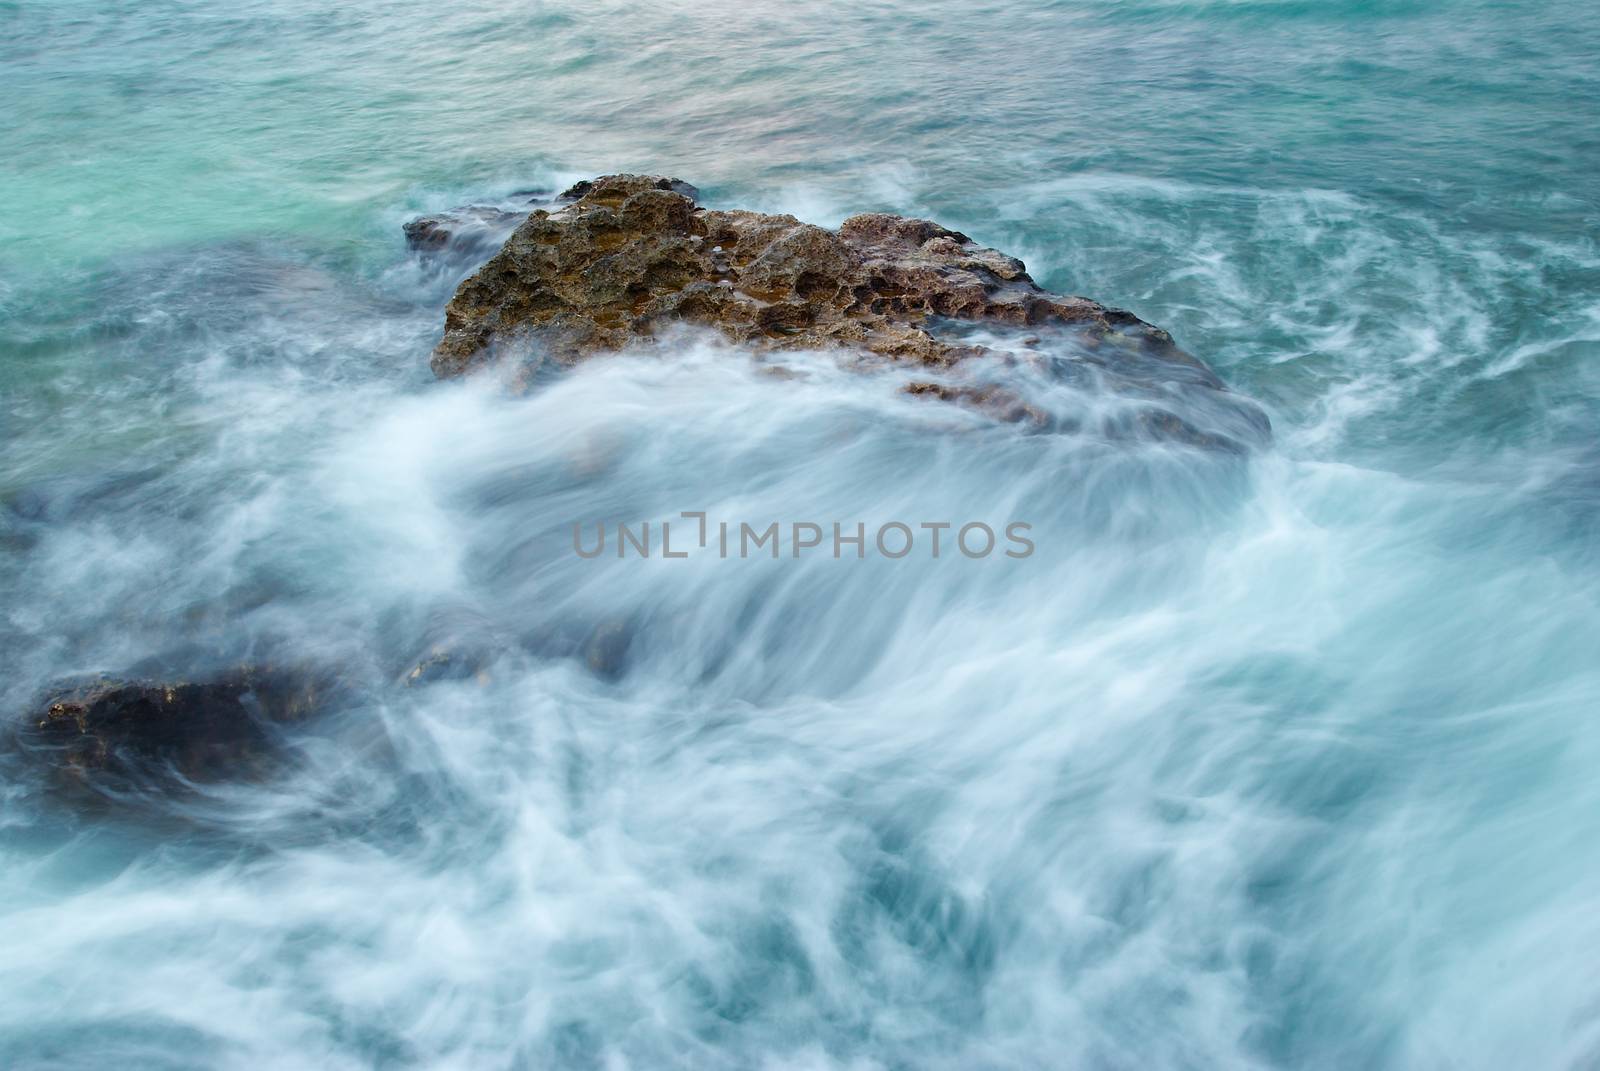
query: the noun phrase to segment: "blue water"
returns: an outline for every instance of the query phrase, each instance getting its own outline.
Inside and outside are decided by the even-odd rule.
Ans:
[[[0,760],[0,1063],[9,1068],[1584,1068],[1600,1058],[1600,185],[1600,22],[1588,3],[1137,0],[1121,3],[583,3],[0,1],[0,708],[13,719],[66,676],[263,658],[338,666],[350,689],[277,775],[78,803],[49,790],[25,755]],[[429,264],[405,250],[399,224],[417,214],[623,169],[679,175],[715,206],[783,210],[826,225],[867,209],[926,215],[1022,257],[1042,285],[1120,305],[1167,329],[1272,415],[1275,443],[1248,459],[998,427],[812,357],[778,380],[728,349],[685,337],[659,359],[605,359],[518,396],[494,381],[435,384],[426,360],[465,262]],[[1028,520],[1039,550],[1029,559],[581,561],[569,552],[573,520],[669,518],[684,509],[749,520]],[[404,670],[441,644],[479,653],[474,675],[406,684]],[[628,637],[599,663],[583,654],[593,636]]]

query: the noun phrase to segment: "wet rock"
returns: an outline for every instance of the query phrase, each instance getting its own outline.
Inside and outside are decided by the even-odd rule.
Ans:
[[[646,343],[674,323],[713,328],[735,343],[764,350],[846,349],[943,373],[995,351],[972,330],[1014,331],[1029,346],[1044,334],[1069,335],[1082,360],[1111,371],[1105,382],[1170,383],[1223,394],[1223,384],[1205,364],[1176,346],[1170,335],[1129,313],[1083,298],[1053,294],[1037,287],[1021,261],[930,221],[876,213],[854,216],[834,231],[802,222],[792,216],[702,209],[690,185],[663,176],[611,175],[580,183],[531,213],[484,266],[461,284],[446,310],[445,332],[430,361],[438,377],[460,375],[491,359],[500,343],[527,339],[537,359],[571,364],[593,354]],[[1040,424],[1039,407],[993,388],[919,382],[911,392],[974,406],[1004,419]],[[1232,422],[1247,431],[1267,428],[1264,415],[1248,402],[1233,402],[1251,412]],[[1174,424],[1165,416],[1145,422],[1157,435]],[[429,222],[411,224],[426,241]]]
[[[497,663],[521,654],[514,637],[507,635],[493,617],[472,604],[446,599],[423,610],[420,617],[401,614],[386,620],[383,632],[395,638],[395,647],[384,653],[385,662],[395,657],[394,667],[399,671],[395,682],[406,688],[417,688],[439,682],[473,681],[480,685],[490,683]]]
[[[100,676],[63,685],[43,700],[21,729],[25,747],[54,757],[58,768],[71,782],[103,777],[140,780],[173,776],[197,783],[267,772],[282,754],[283,727],[305,721],[327,706],[335,690],[333,679],[323,674],[243,665],[202,680],[168,682]]]
[[[507,235],[528,215],[528,211],[490,205],[471,205],[448,212],[423,216],[405,223],[402,228],[409,249],[426,257],[449,253],[467,255],[477,251],[484,251],[504,241]]]
[[[468,648],[459,648],[444,644],[439,644],[432,647],[401,676],[400,682],[404,687],[411,688],[442,681],[474,680],[481,685],[490,681],[489,667],[492,663],[492,653]]]
[[[930,397],[975,409],[1003,422],[1025,424],[1038,428],[1051,428],[1055,423],[1049,415],[1013,391],[994,385],[965,386],[925,381],[914,381],[905,388],[905,393],[919,397]]]
[[[618,681],[626,672],[628,654],[634,638],[634,628],[631,622],[621,619],[610,619],[597,626],[585,641],[582,647],[583,660],[588,669],[603,680]]]
[[[595,193],[597,202],[603,203],[608,200],[618,204],[628,189],[650,188],[678,193],[694,201],[698,201],[699,189],[684,181],[663,176],[603,176],[594,180],[582,180],[574,184],[559,195],[561,201],[575,201]],[[610,181],[622,178],[629,181],[624,185]]]
[[[432,357],[435,373],[457,375],[481,361],[495,340],[534,331],[547,352],[564,363],[648,338],[666,324],[686,322],[716,328],[734,341],[771,349],[855,348],[890,358],[940,366],[980,352],[982,348],[941,339],[929,328],[940,318],[1007,325],[1072,324],[1102,333],[1115,329],[1139,334],[1164,359],[1204,373],[1204,365],[1172,345],[1170,337],[1127,313],[1081,298],[1053,295],[1034,285],[1022,262],[929,221],[879,214],[855,216],[834,232],[784,215],[702,209],[689,185],[659,176],[613,175],[574,185],[556,210],[536,209],[483,268],[462,284],[447,310],[445,335]],[[431,219],[410,224],[418,240],[434,240]]]

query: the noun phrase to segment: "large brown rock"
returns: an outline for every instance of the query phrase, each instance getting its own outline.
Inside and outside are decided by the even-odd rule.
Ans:
[[[1012,332],[1021,342],[1005,359],[1040,359],[1040,335],[1069,337],[1075,363],[1094,368],[1096,385],[1130,397],[1175,384],[1221,395],[1224,386],[1205,364],[1177,347],[1168,334],[1130,314],[1084,298],[1057,295],[1037,287],[1020,261],[930,221],[883,214],[857,215],[832,231],[789,216],[699,208],[694,187],[666,177],[623,174],[582,182],[530,214],[480,270],[462,282],[447,308],[444,334],[430,362],[438,377],[454,377],[488,361],[514,341],[518,359],[572,364],[591,354],[642,344],[673,324],[711,327],[733,342],[763,350],[844,349],[929,369],[934,381],[912,383],[911,392],[984,408],[1003,418],[1048,425],[1048,414],[1004,386],[951,383],[945,373],[963,361],[995,355],[990,340],[972,338],[974,327]],[[1224,415],[1222,433],[1200,430],[1168,409],[1156,407],[1123,421],[1137,431],[1213,446],[1267,434],[1265,414],[1249,403],[1230,395],[1225,406],[1208,399],[1202,407]],[[415,244],[450,228],[435,216],[407,231]]]

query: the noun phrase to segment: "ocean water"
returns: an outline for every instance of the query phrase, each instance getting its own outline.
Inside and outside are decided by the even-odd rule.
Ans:
[[[8,1068],[1600,1068],[1600,69],[1600,19],[1582,2],[1228,0],[614,3],[5,0],[0,11],[0,714],[20,720],[54,682],[92,672],[182,675],[249,660],[334,667],[344,687],[269,776],[65,796],[16,744],[0,759],[0,1064]],[[494,377],[436,384],[426,361],[467,258],[427,263],[405,249],[399,225],[417,214],[623,169],[672,174],[701,186],[705,204],[787,211],[826,225],[867,209],[926,215],[1022,257],[1042,285],[1123,306],[1166,328],[1273,418],[1273,444],[1248,456],[1026,431],[900,394],[902,380],[799,354],[779,379],[728,348],[686,335],[656,357],[603,359],[516,395]],[[745,521],[1031,523],[1032,556],[580,559],[570,549],[573,523],[675,519],[682,510]],[[471,673],[406,674],[437,649],[471,653]]]

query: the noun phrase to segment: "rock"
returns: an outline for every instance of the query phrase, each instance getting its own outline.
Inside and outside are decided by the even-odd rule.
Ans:
[[[914,381],[905,388],[906,393],[916,396],[925,396],[956,403],[985,412],[999,420],[1011,423],[1022,423],[1042,428],[1050,427],[1053,422],[1047,414],[1015,393],[995,385],[960,386],[924,381]]]
[[[995,355],[990,343],[971,337],[974,327],[1015,332],[1027,347],[1046,337],[1070,337],[1075,361],[1107,370],[1103,385],[1112,390],[1166,383],[1223,394],[1223,384],[1205,364],[1177,347],[1169,335],[1128,313],[1090,300],[1048,293],[1035,284],[1020,261],[928,220],[873,213],[848,218],[835,232],[788,216],[699,208],[693,186],[662,176],[611,175],[576,184],[558,199],[534,210],[480,270],[462,282],[446,310],[445,332],[430,362],[439,377],[458,376],[490,360],[499,344],[527,338],[536,356],[563,364],[645,342],[674,323],[713,328],[735,343],[764,350],[847,349],[944,373],[962,362]],[[1046,419],[1039,407],[994,386],[918,383],[911,391],[1032,424]],[[1230,397],[1227,432],[1174,436],[1200,442],[1267,432],[1266,416],[1248,402]],[[1136,418],[1125,423],[1163,433],[1187,422],[1163,409],[1159,419]],[[419,220],[417,241],[433,241],[430,221]]]
[[[325,706],[332,688],[327,678],[302,672],[243,665],[204,680],[171,682],[97,676],[62,687],[45,699],[22,730],[25,746],[57,755],[60,769],[75,780],[106,775],[137,779],[174,775],[192,782],[205,782],[270,769],[280,749],[280,727],[305,720]]]
[[[471,679],[481,685],[489,683],[489,653],[468,648],[456,648],[442,643],[433,647],[401,676],[400,681],[403,687],[411,688],[442,681],[459,681]]]
[[[630,621],[612,618],[603,622],[594,629],[582,646],[583,661],[589,670],[601,679],[614,682],[622,677],[626,670],[628,654],[634,638],[634,627]]]
[[[521,205],[509,202],[499,205],[470,205],[448,212],[423,216],[405,223],[402,228],[408,247],[426,262],[444,260],[461,260],[486,256],[503,244],[507,237],[530,213],[525,199]],[[547,196],[537,199],[547,203]]]
[[[450,213],[419,217],[402,225],[409,249],[420,252],[435,252],[462,240],[463,236],[510,226],[525,218],[526,213],[514,212],[490,206],[469,206]]]
[[[553,212],[537,208],[481,270],[463,283],[446,311],[446,332],[433,357],[434,372],[447,377],[470,369],[499,337],[536,328],[550,354],[567,363],[594,352],[619,349],[674,321],[717,328],[734,341],[781,349],[852,347],[893,358],[941,366],[975,352],[975,347],[938,340],[926,327],[931,316],[1025,326],[1046,323],[1138,328],[1138,318],[1090,301],[1047,294],[1034,285],[1021,262],[928,221],[877,214],[855,216],[834,232],[785,216],[698,208],[692,186],[657,176],[615,175],[577,184],[562,196],[571,202]],[[1156,329],[1145,329],[1150,343],[1178,361],[1198,366]],[[428,218],[409,225],[415,241],[435,241],[437,223]]]

